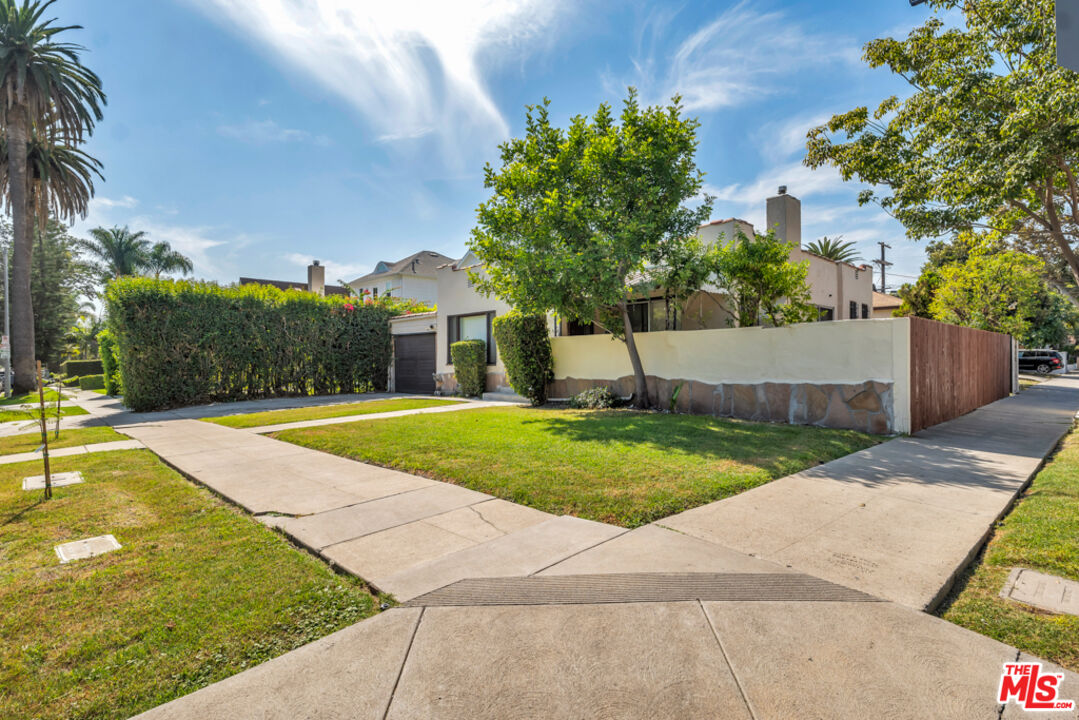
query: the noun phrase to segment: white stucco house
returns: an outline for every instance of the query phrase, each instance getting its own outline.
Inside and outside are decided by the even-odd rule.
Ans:
[[[395,262],[379,261],[372,272],[347,283],[360,296],[369,296],[376,299],[381,296],[388,296],[416,300],[433,306],[438,303],[437,284],[437,268],[454,260],[440,253],[424,250]]]

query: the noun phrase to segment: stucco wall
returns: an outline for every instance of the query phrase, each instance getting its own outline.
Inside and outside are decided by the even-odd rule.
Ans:
[[[726,386],[750,386],[781,385],[801,388],[808,386],[836,394],[844,403],[856,396],[867,383],[877,383],[881,387],[874,391],[892,405],[880,411],[888,415],[888,431],[905,432],[910,428],[910,338],[909,319],[899,319],[803,324],[780,328],[744,328],[644,333],[635,336],[645,371],[661,387],[664,382],[697,382],[716,388],[718,393],[735,391]],[[578,381],[617,382],[633,374],[624,343],[605,335],[552,338],[555,363],[555,388],[569,392],[581,386]]]

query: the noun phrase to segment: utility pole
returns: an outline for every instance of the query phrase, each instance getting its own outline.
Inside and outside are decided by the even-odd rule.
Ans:
[[[886,278],[886,268],[892,266],[893,263],[886,261],[886,249],[891,249],[891,246],[883,241],[879,241],[878,244],[881,248],[881,258],[871,261],[880,268],[881,276],[881,281],[880,292],[887,293]]]

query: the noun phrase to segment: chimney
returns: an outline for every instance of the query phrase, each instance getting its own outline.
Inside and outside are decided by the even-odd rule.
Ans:
[[[307,287],[308,291],[323,295],[325,294],[325,269],[318,260],[314,260],[308,267],[308,274]]]
[[[777,237],[796,247],[801,248],[801,214],[800,201],[792,195],[787,194],[787,187],[784,185],[779,187],[777,196],[767,198],[766,211],[766,221],[767,229],[775,231]]]

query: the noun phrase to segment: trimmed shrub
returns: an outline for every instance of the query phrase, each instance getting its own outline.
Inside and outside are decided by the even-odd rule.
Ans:
[[[69,377],[65,376],[62,382],[64,387],[79,387],[79,377],[75,376]]]
[[[525,315],[513,311],[505,315],[496,316],[493,321],[493,335],[507,372],[508,380],[516,393],[529,399],[533,406],[543,405],[547,401],[548,385],[553,378],[553,355],[545,317],[541,315]]]
[[[608,409],[618,407],[623,404],[623,400],[607,387],[595,387],[581,392],[574,396],[569,401],[570,407],[578,409]]]
[[[481,340],[465,340],[451,344],[450,350],[460,394],[468,397],[481,396],[485,390],[487,358],[486,343]]]
[[[119,360],[115,340],[110,330],[106,329],[100,332],[97,337],[105,382],[104,389],[109,396],[121,395]]]
[[[268,397],[386,390],[391,352],[389,319],[395,312],[381,303],[359,304],[345,296],[323,296],[299,290],[284,291],[265,285],[222,287],[212,283],[123,277],[108,284],[106,299],[110,328],[118,351],[120,380],[126,405],[137,412],[213,402]]]
[[[95,375],[87,375],[79,377],[79,387],[83,390],[96,390],[105,388],[105,380],[104,375],[100,374]]]
[[[103,370],[102,360],[98,359],[91,360],[70,360],[61,364],[61,374],[68,376],[76,376],[102,374]]]

